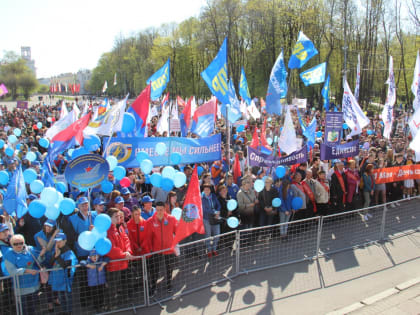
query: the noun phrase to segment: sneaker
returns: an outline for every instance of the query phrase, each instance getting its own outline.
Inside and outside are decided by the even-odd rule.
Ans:
[[[372,214],[368,213],[367,214],[368,218],[372,218],[374,216]]]
[[[217,251],[213,251],[212,254],[214,256],[218,256],[218,255]]]
[[[366,221],[370,220],[369,219],[368,215],[364,215],[364,220]]]
[[[212,252],[208,252],[207,254],[208,258],[211,258],[212,256]]]

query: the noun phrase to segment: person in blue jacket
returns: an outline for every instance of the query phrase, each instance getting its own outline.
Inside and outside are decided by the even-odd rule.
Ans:
[[[50,261],[53,271],[50,272],[49,283],[51,286],[53,291],[58,293],[62,311],[66,314],[71,314],[72,310],[72,286],[74,275],[76,269],[75,267],[78,263],[76,256],[72,250],[66,244],[67,236],[63,233],[58,233],[55,238],[55,251],[53,256]]]
[[[290,188],[290,181],[286,180],[283,180],[281,185],[279,188],[279,197],[281,201],[281,204],[279,208],[280,219],[280,223],[285,223],[289,222],[291,216],[294,211],[292,207],[292,201],[294,197],[293,191]],[[280,225],[280,236],[281,240],[287,240],[287,236],[288,224],[283,224],[285,225]]]
[[[203,189],[202,198],[203,222],[205,230],[205,237],[208,238],[212,236],[216,236],[220,234],[220,222],[219,224],[221,206],[217,197],[214,193],[211,192],[211,184],[204,184]],[[217,237],[213,239],[213,243],[211,245],[210,240],[206,240],[207,256],[210,258],[218,255],[217,251],[217,247],[219,239]]]
[[[0,273],[0,277],[9,276],[5,266],[4,257],[5,253],[11,248],[10,241],[10,237],[9,228],[6,224],[2,223],[0,226],[0,266],[1,264]],[[10,314],[13,307],[10,302],[12,299],[13,294],[12,289],[12,282],[10,278],[6,279],[0,280],[0,287],[4,288],[0,292],[0,297],[1,295],[0,304],[0,314]]]
[[[24,315],[29,314],[33,314],[33,311],[39,303],[39,298],[38,294],[40,286],[39,275],[39,261],[42,261],[45,253],[45,248],[40,252],[31,246],[25,245],[25,240],[23,236],[19,234],[16,234],[10,238],[10,243],[12,248],[6,251],[4,256],[5,266],[9,275],[14,276],[18,276],[18,282],[19,288],[15,288],[15,293],[20,296],[22,307],[22,312]]]

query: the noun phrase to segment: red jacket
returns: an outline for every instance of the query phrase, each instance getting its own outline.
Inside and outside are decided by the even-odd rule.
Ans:
[[[131,247],[135,256],[143,255],[150,252],[146,234],[146,220],[140,217],[140,221],[137,225],[132,217],[127,223],[127,229]]]
[[[120,226],[118,230],[114,224],[111,224],[111,227],[108,229],[107,234],[108,239],[112,242],[112,247],[110,251],[107,255],[111,260],[122,259],[126,257],[125,253],[128,252],[132,254],[129,238],[124,230],[123,226]],[[121,261],[113,262],[109,262],[106,266],[108,271],[114,271],[123,270],[128,268],[128,260],[123,260]]]
[[[176,233],[177,222],[176,218],[171,215],[165,213],[161,222],[157,218],[156,212],[152,217],[147,220],[146,225],[146,230],[147,240],[149,244],[148,248],[153,252],[159,251],[165,249],[171,248],[174,237],[175,231]],[[167,251],[163,252],[163,254],[173,254],[174,252],[172,249]]]

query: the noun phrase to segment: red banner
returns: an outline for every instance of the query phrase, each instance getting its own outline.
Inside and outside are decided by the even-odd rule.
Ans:
[[[417,165],[412,165],[400,166],[385,168],[377,169],[373,170],[373,174],[376,184],[379,184],[391,182],[395,182],[410,179],[420,179],[420,164],[415,164]]]

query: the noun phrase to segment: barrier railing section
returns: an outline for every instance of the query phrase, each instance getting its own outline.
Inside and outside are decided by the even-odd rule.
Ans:
[[[4,276],[0,278],[0,314],[4,314],[8,315],[11,314],[15,314],[19,312],[19,304],[15,303],[20,299],[17,297],[15,297],[15,292],[13,289],[15,278],[10,276]]]

